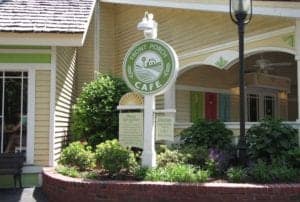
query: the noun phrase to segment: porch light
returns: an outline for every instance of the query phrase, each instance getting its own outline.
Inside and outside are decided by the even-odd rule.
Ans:
[[[146,12],[141,22],[138,23],[137,28],[139,30],[144,31],[144,34],[145,38],[153,38],[151,39],[157,38],[157,23],[153,18],[153,14]]]
[[[232,21],[238,26],[239,42],[239,62],[240,66],[239,77],[240,99],[240,135],[238,145],[238,157],[241,164],[245,166],[247,158],[246,160],[247,155],[246,153],[245,128],[245,92],[244,69],[244,30],[245,24],[249,23],[251,21],[252,15],[252,0],[230,0],[230,16]]]

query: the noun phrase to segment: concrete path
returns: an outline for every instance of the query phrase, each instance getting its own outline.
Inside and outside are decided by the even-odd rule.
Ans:
[[[47,202],[47,200],[41,189],[42,188],[26,188],[22,189],[16,188],[18,189],[0,189],[0,202]]]

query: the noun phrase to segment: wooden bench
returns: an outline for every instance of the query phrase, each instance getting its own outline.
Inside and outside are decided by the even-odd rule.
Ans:
[[[19,181],[19,185],[21,189],[22,188],[22,184],[21,177],[23,164],[25,160],[25,157],[20,153],[4,153],[0,154],[0,175],[13,175],[14,181],[14,185],[16,189],[17,180]]]

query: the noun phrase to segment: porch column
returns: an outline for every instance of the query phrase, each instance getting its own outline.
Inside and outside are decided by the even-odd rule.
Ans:
[[[295,39],[295,59],[297,62],[297,79],[298,101],[298,117],[297,122],[300,122],[300,19],[297,19],[296,22]],[[298,144],[300,147],[300,128],[298,128]]]

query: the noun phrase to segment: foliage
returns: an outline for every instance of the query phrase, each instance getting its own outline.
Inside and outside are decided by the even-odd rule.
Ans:
[[[246,181],[247,177],[248,177],[247,170],[241,167],[233,167],[229,168],[226,172],[226,175],[229,181],[232,182],[242,182]]]
[[[247,132],[246,139],[249,157],[253,160],[262,159],[267,162],[271,162],[272,159],[280,157],[286,155],[287,151],[296,147],[297,146],[296,139],[297,130],[294,129],[290,126],[286,124],[283,124],[281,120],[265,119],[258,125],[252,126]]]
[[[210,172],[210,175],[214,176],[218,176],[223,174],[227,169],[229,166],[232,156],[229,152],[230,151],[225,151],[212,148],[208,150],[209,154],[207,159],[206,159],[204,167]]]
[[[179,149],[180,153],[182,153],[185,157],[187,163],[195,165],[204,165],[206,161],[208,158],[209,152],[207,148],[208,147],[202,146],[198,146],[190,145],[192,146],[184,145],[186,146],[181,146]]]
[[[194,167],[188,165],[180,164],[169,164],[165,167],[160,167],[155,169],[151,169],[147,170],[145,178],[145,180],[156,181],[160,181],[179,182],[203,182],[208,180],[209,174],[207,171],[201,170],[197,171]]]
[[[86,85],[84,87],[76,103],[73,107],[72,121],[71,130],[75,140],[83,139],[87,142],[94,147],[98,144],[106,140],[115,138],[118,130],[118,117],[116,112],[116,108],[120,99],[122,95],[129,91],[126,85],[122,80],[118,78],[114,78],[108,75],[99,75],[97,79]]]
[[[228,146],[230,146],[232,140],[233,134],[233,132],[225,127],[224,123],[223,123],[219,121],[209,121],[200,119],[195,122],[192,126],[182,131],[181,136],[181,142],[182,140],[184,146],[201,147],[214,148],[222,150],[227,149]]]
[[[80,177],[80,173],[78,171],[75,167],[71,167],[60,165],[56,167],[56,171],[61,174],[66,176],[75,177]]]
[[[259,182],[264,182],[262,183],[269,182],[289,182],[294,181],[298,179],[299,172],[297,169],[289,167],[288,165],[274,161],[270,164],[269,165],[265,162],[261,160],[258,160],[256,164],[250,169],[249,174],[254,181]]]
[[[173,163],[174,164],[183,164],[185,161],[186,157],[177,150],[171,150],[166,147],[167,146],[161,146],[164,147],[164,151],[157,155],[157,166],[159,167],[163,167]]]
[[[300,168],[300,147],[295,147],[297,148],[290,149],[287,153],[287,157],[286,157],[290,165],[291,165],[296,168]]]
[[[134,175],[135,179],[140,180],[144,180],[146,176],[149,171],[149,168],[145,167],[138,166],[134,171]]]
[[[80,170],[86,170],[94,167],[95,165],[95,159],[94,154],[91,150],[91,147],[84,144],[78,141],[70,144],[70,145],[63,149],[59,161],[61,164],[73,167],[76,167]]]
[[[97,164],[102,167],[106,170],[111,174],[113,175],[118,174],[121,170],[125,170],[132,173],[137,166],[137,163],[133,152],[128,149],[121,146],[119,142],[115,139],[113,140],[108,140],[101,144],[97,145],[95,153],[96,153],[96,156]]]

